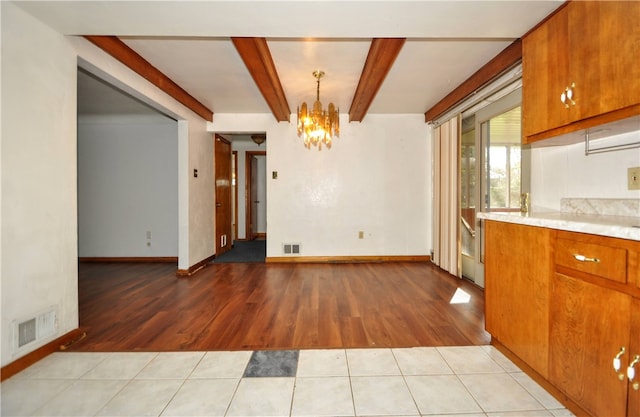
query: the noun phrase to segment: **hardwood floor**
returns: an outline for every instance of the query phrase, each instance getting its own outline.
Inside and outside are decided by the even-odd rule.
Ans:
[[[484,330],[484,296],[482,291],[471,283],[456,278],[428,263],[298,264],[211,264],[190,278],[176,278],[174,264],[79,263],[79,282],[80,327],[87,332],[87,337],[68,348],[75,351],[152,351],[386,347],[401,347],[488,344],[491,337]],[[472,296],[470,302],[463,304],[449,304],[458,287]]]

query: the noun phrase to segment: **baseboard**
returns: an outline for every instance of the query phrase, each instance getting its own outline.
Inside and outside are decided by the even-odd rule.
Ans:
[[[211,256],[191,266],[187,269],[178,269],[176,273],[177,276],[182,278],[186,277],[190,277],[203,268],[211,261],[215,258],[215,255],[211,255]]]
[[[108,263],[125,262],[140,263],[144,262],[153,263],[178,263],[178,257],[79,257],[78,260],[80,262],[103,262]]]
[[[70,345],[76,341],[85,337],[86,333],[79,328],[69,332],[62,336],[25,355],[6,365],[0,369],[0,381],[3,381],[18,373],[54,352],[64,350]]]
[[[298,256],[276,257],[267,257],[265,260],[266,263],[373,263],[396,262],[430,262],[431,258],[429,255],[420,255],[418,256]]]

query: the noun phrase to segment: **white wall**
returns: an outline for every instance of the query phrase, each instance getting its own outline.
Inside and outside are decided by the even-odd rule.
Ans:
[[[83,38],[65,37],[44,25],[10,2],[0,2],[2,9],[1,33],[2,49],[2,121],[1,125],[2,147],[2,213],[1,312],[0,325],[2,332],[0,364],[4,365],[57,337],[78,327],[77,272],[77,186],[76,95],[77,69],[79,65],[178,120],[178,192],[179,268],[184,269],[214,254],[214,220],[213,139],[202,119]],[[52,306],[58,310],[58,333],[16,354],[12,347],[12,322],[32,317]],[[195,167],[199,172],[198,179],[190,175]]]
[[[428,255],[431,246],[431,152],[427,126],[422,115],[368,115],[363,123],[348,123],[347,114],[341,117],[341,137],[336,139],[331,149],[306,149],[298,137],[293,123],[276,123],[272,115],[234,115],[218,114],[209,129],[220,132],[267,131],[267,257],[282,256],[282,243],[301,243],[301,256],[314,256]],[[278,180],[271,179],[271,171],[278,171]],[[358,239],[358,231],[364,231],[364,239]]]
[[[560,198],[609,198],[624,199],[629,198],[640,199],[640,191],[627,189],[627,168],[640,166],[640,148],[587,155],[585,156],[583,143],[564,146],[535,148],[531,149],[532,160],[531,165],[531,203],[533,208],[560,210]]]
[[[2,238],[1,294],[2,326],[1,364],[5,365],[23,353],[15,353],[12,347],[12,321],[27,318],[55,305],[58,310],[58,333],[51,337],[56,337],[78,327],[77,285],[76,164],[76,55],[72,46],[60,35],[38,22],[10,3],[2,2],[1,30],[2,34],[2,125],[2,186],[2,215],[1,224]]]
[[[78,239],[79,257],[178,257],[178,129],[175,121],[165,117],[104,116],[100,117],[83,117],[78,120]],[[151,232],[151,238],[147,240],[147,232]]]

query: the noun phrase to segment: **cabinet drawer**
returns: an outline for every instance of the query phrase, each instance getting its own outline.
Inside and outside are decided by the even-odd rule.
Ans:
[[[579,271],[591,274],[622,283],[627,283],[627,250],[599,244],[591,243],[586,243],[572,240],[559,238],[556,245],[555,259],[555,263]]]

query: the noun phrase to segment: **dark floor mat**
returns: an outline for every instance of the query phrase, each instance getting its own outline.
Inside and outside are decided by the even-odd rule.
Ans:
[[[264,263],[266,256],[266,240],[251,240],[249,241],[235,241],[232,249],[227,252],[215,257],[212,263]]]
[[[278,351],[254,351],[243,376],[245,377],[295,377],[298,363],[299,350],[282,350]]]

